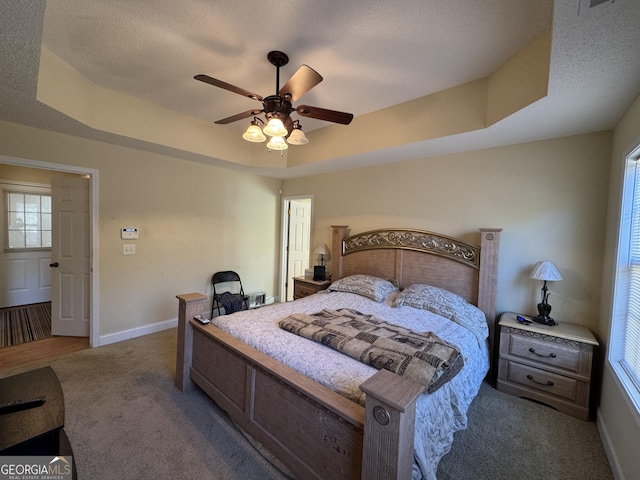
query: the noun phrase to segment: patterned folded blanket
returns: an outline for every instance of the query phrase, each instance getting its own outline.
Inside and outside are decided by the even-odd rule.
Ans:
[[[221,304],[225,311],[225,314],[229,314],[234,313],[243,309],[243,300],[242,296],[228,292],[224,292],[216,296]]]
[[[429,393],[434,392],[458,373],[464,365],[464,360],[459,350],[430,332],[421,334],[350,309],[326,310],[312,314],[294,314],[280,321],[280,328],[331,347],[377,369],[385,369],[424,385]]]

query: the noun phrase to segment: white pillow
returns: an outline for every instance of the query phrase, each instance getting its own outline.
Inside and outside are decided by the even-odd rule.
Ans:
[[[479,308],[469,303],[463,298],[447,290],[425,284],[415,284],[405,288],[395,299],[396,306],[409,306],[415,308],[427,310],[458,323],[473,332],[481,346],[489,334],[486,316]]]
[[[372,299],[378,302],[382,302],[388,294],[399,290],[391,281],[380,278],[374,276],[358,274],[339,279],[331,284],[328,289],[330,291],[338,291],[358,294]]]

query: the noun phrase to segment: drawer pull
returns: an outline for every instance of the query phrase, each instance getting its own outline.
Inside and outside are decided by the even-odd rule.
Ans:
[[[547,355],[538,354],[532,346],[530,349],[529,347],[529,352],[530,352],[540,357],[547,358],[556,358],[556,354],[555,353],[551,353]]]
[[[548,386],[550,387],[554,385],[555,384],[551,381],[548,381],[545,383],[540,382],[534,379],[533,376],[529,374],[528,376],[527,374],[527,379],[528,379],[533,382],[543,386]]]

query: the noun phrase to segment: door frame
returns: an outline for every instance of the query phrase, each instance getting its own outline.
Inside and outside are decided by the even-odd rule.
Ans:
[[[286,275],[288,260],[287,248],[288,236],[288,203],[293,200],[309,199],[311,204],[310,207],[311,211],[310,216],[310,229],[309,254],[311,254],[312,238],[314,215],[314,194],[309,194],[305,195],[298,195],[282,197],[281,226],[281,234],[280,257],[281,259],[279,277],[279,302],[286,302],[286,288],[285,284],[287,275]]]
[[[15,157],[0,155],[0,163],[23,167],[85,175],[89,177],[90,185],[90,285],[89,299],[90,305],[90,347],[96,347],[100,345],[99,326],[99,248],[98,223],[99,201],[99,170],[96,169]]]

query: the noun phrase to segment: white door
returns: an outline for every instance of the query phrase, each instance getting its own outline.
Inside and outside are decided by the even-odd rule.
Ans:
[[[51,300],[51,274],[49,265],[51,256],[50,250],[42,249],[10,250],[6,244],[4,249],[0,249],[0,308],[46,302]],[[9,199],[5,196],[9,192],[28,195],[30,194],[50,196],[51,190],[49,185],[37,185],[29,182],[13,181],[0,182],[0,225],[6,225],[10,221],[4,218],[9,207],[4,202]],[[4,243],[0,239],[0,244]]]
[[[52,328],[52,335],[76,336],[83,337],[89,336],[90,326],[90,304],[89,300],[90,284],[90,212],[89,179],[82,177],[52,177],[52,233],[51,274]]]
[[[288,237],[287,260],[287,301],[293,300],[293,277],[298,276],[304,276],[305,269],[309,268],[310,246],[311,214],[311,199],[290,200],[288,220],[289,218]]]

